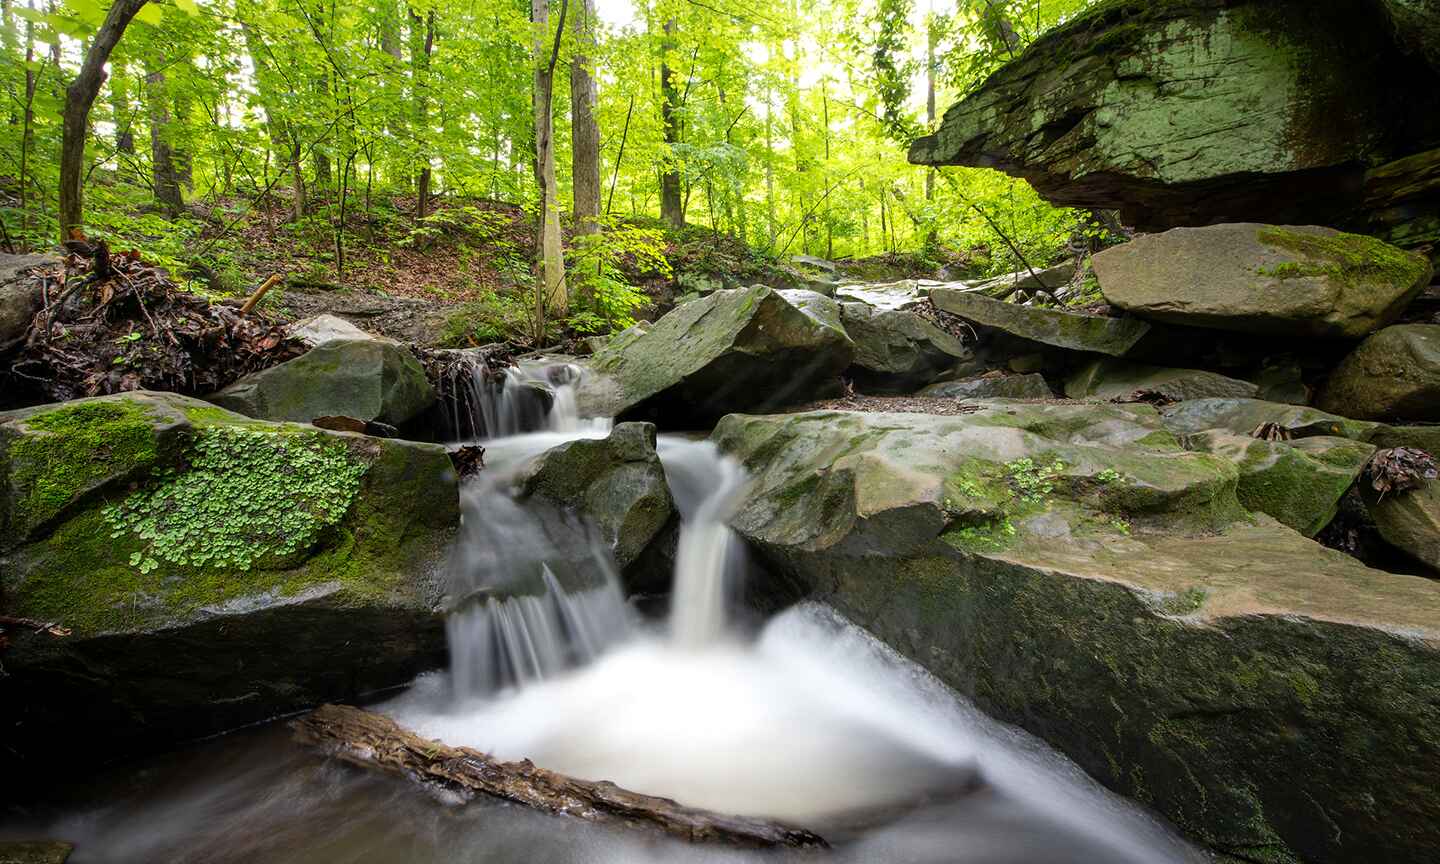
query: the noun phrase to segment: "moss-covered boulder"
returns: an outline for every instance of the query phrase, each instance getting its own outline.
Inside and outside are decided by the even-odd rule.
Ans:
[[[946,112],[939,130],[912,143],[908,158],[916,164],[984,166],[1026,178],[1053,203],[1121,209],[1126,221],[1144,231],[1244,220],[1278,223],[1311,222],[1343,226],[1366,222],[1372,211],[1365,194],[1364,170],[1431,145],[1440,130],[1440,75],[1420,54],[1403,50],[1387,7],[1417,7],[1423,0],[1389,0],[1385,3],[1316,3],[1311,0],[1115,0],[1099,4],[1042,37]]]
[[[1394,492],[1382,496],[1368,488],[1364,489],[1366,506],[1383,540],[1436,574],[1440,574],[1440,481],[1428,481],[1418,489]]]
[[[1321,408],[1351,417],[1375,420],[1405,420],[1428,421],[1440,420],[1440,325],[1409,324],[1388,327],[1365,340],[1341,362],[1328,379],[1318,402]]]
[[[1411,447],[1425,451],[1440,458],[1440,425],[1418,425],[1406,426],[1380,426],[1369,439],[1377,448]]]
[[[210,402],[253,418],[307,423],[321,416],[341,416],[399,426],[423,412],[437,397],[417,359],[402,345],[385,340],[367,338],[326,341],[297,358],[250,375],[208,397]]]
[[[835,413],[725,418],[714,434],[721,447],[741,457],[755,478],[752,496],[734,521],[773,574],[764,585],[781,600],[804,594],[824,599],[973,699],[983,710],[1048,740],[1104,784],[1150,805],[1196,839],[1237,860],[1276,862],[1426,861],[1440,844],[1440,800],[1432,793],[1440,765],[1440,583],[1371,570],[1265,517],[1243,518],[1235,494],[1238,471],[1228,459],[1182,450],[1149,406],[997,404],[963,418]]]
[[[1242,504],[1251,511],[1265,513],[1306,536],[1313,537],[1335,517],[1341,499],[1358,477],[1375,449],[1372,445],[1344,438],[1320,436],[1290,441],[1268,441],[1216,430],[1187,437],[1186,443],[1191,449],[1223,456],[1234,461],[1241,471],[1237,493]]]
[[[930,299],[940,309],[963,318],[984,329],[994,330],[1031,342],[1058,348],[1120,357],[1130,354],[1153,329],[1151,324],[1140,319],[1096,316],[1022,305],[994,299],[967,290],[938,287],[929,290]]]
[[[929,386],[920,391],[919,395],[933,397],[944,397],[962,399],[1050,399],[1055,395],[1042,375],[1034,373],[1022,374],[988,374],[959,380],[940,382]]]
[[[635,563],[670,520],[675,511],[662,466],[656,452],[655,426],[648,423],[619,423],[606,438],[579,438],[548,450],[523,472],[518,484],[525,494],[539,495],[575,510],[598,526],[622,570]]]
[[[1158,394],[1172,400],[1179,400],[1219,397],[1244,398],[1253,397],[1259,389],[1256,384],[1203,370],[1170,368],[1103,358],[1084,365],[1065,381],[1066,397],[1078,399],[1093,397],[1108,399],[1126,399],[1140,393]]]
[[[1191,399],[1161,408],[1162,422],[1167,429],[1178,435],[1188,435],[1218,428],[1236,435],[1250,435],[1271,423],[1290,438],[1333,436],[1368,442],[1384,427],[1377,423],[1351,419],[1309,407],[1251,399],[1229,398]]]
[[[230,728],[297,708],[403,683],[419,670],[443,663],[444,627],[435,611],[442,589],[439,566],[458,518],[456,480],[443,447],[254,420],[175,394],[136,392],[0,414],[0,501],[9,515],[0,562],[0,612],[57,624],[69,630],[67,637],[11,630],[0,685],[0,720],[8,732],[0,768],[14,778],[54,774],[58,762],[124,752]]]
[[[757,285],[742,289],[721,290],[672,310],[646,331],[619,335],[591,358],[590,369],[615,382],[610,405],[587,400],[588,409],[613,416],[656,419],[670,426],[709,422],[725,413],[812,399],[824,386],[833,386],[839,373],[852,362],[856,348],[841,324],[839,303],[817,293],[800,290],[779,290]]]
[[[959,339],[914,312],[903,310],[879,310],[862,302],[841,303],[841,320],[846,332],[855,344],[855,357],[848,373],[868,389],[907,391],[932,378],[939,372],[971,357],[971,353]]]
[[[1095,254],[1092,263],[1105,299],[1113,305],[1144,317],[1171,323],[1245,332],[1303,337],[1359,339],[1395,320],[1414,296],[1430,282],[1431,270],[1428,260],[1374,238],[1311,226],[1276,226],[1242,223],[1178,229],[1138,238]]]

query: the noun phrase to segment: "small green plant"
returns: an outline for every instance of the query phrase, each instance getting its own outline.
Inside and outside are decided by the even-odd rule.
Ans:
[[[1122,482],[1125,478],[1123,474],[1112,469],[1105,469],[1097,474],[1095,477],[1096,482],[1106,485]]]
[[[1034,504],[1040,503],[1054,491],[1054,480],[1061,475],[1067,466],[1058,458],[1048,464],[1040,464],[1027,457],[1022,458],[1006,463],[1007,474],[1013,487],[1023,502]]]
[[[1110,520],[1109,525],[1115,530],[1121,534],[1127,536],[1131,533],[1132,527],[1128,520],[1121,517],[1117,517]]]
[[[340,522],[358,491],[366,466],[353,460],[346,446],[317,434],[293,434],[237,428],[217,428],[200,431],[193,444],[188,469],[163,473],[158,483],[135,492],[120,503],[104,509],[114,539],[128,535],[146,542],[145,549],[131,555],[130,564],[145,574],[155,569],[162,561],[175,566],[246,569],[273,562],[313,546],[324,529]]]

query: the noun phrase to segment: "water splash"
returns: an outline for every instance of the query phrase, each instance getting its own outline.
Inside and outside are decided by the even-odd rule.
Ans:
[[[544,431],[568,433],[602,433],[610,428],[610,418],[582,418],[579,411],[578,391],[587,373],[577,364],[536,359],[496,369],[478,349],[456,352],[439,383],[447,435],[450,441],[477,441]]]

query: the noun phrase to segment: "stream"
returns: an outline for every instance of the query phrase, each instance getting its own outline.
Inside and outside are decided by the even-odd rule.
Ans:
[[[832,852],[794,856],[846,862],[991,862],[995,864],[1179,864],[1209,860],[1136,805],[1103,790],[1072,763],[1027,733],[990,720],[939,681],[827,607],[802,602],[754,628],[737,621],[735,598],[750,566],[741,543],[725,523],[745,494],[745,472],[707,442],[662,435],[657,448],[682,519],[671,608],[663,620],[645,619],[626,603],[610,553],[596,533],[571,515],[510,497],[510,482],[530,459],[567,439],[605,435],[609,423],[579,420],[563,383],[541,431],[521,431],[513,405],[479,398],[508,434],[485,441],[487,467],[462,490],[464,519],[450,574],[450,669],[423,674],[407,691],[375,707],[421,735],[562,771],[718,811],[787,820],[816,831],[833,843]],[[0,838],[46,836],[75,842],[74,862],[750,862],[788,856],[683,844],[654,834],[598,826],[494,801],[460,802],[402,780],[327,760],[292,743],[286,724],[275,722],[201,742],[165,756],[109,770],[65,809],[0,828]],[[526,384],[513,374],[504,389]]]

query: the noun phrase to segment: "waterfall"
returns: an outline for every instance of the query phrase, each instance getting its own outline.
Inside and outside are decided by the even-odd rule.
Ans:
[[[672,638],[679,644],[696,647],[714,642],[724,635],[728,608],[739,582],[738,575],[743,566],[742,547],[727,523],[739,505],[746,477],[738,462],[720,453],[714,443],[663,436],[659,439],[659,453],[682,523],[677,547],[670,622]]]
[[[581,418],[578,408],[578,390],[585,372],[576,364],[531,360],[497,369],[477,350],[456,351],[438,381],[447,437],[452,441],[478,441],[544,431],[567,433],[605,432],[611,424],[608,418]]]

